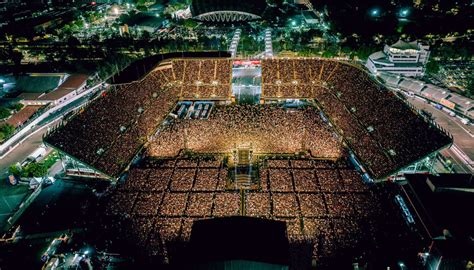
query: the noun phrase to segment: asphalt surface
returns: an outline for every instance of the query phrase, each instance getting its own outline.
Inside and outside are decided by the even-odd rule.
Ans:
[[[467,165],[465,160],[459,156],[459,150],[467,156],[471,161],[474,160],[474,126],[463,124],[458,118],[450,116],[444,111],[436,109],[435,107],[418,99],[412,98],[407,98],[408,101],[418,109],[422,109],[432,114],[433,120],[450,133],[453,137],[453,147],[442,152],[443,155],[450,157],[454,164],[457,172],[468,172],[473,173],[472,166]]]
[[[35,132],[40,126],[41,130],[32,135],[8,154],[4,158],[0,159],[0,177],[4,177],[6,174],[9,166],[17,162],[21,162],[38,147],[42,144],[42,137],[47,131],[48,127],[56,125],[61,120],[63,115],[67,113],[76,107],[82,104],[90,98],[90,94],[83,97],[71,102],[71,103],[56,111],[38,123],[38,124],[32,132]]]
[[[0,176],[4,177],[7,171],[9,166],[16,163],[22,161],[37,148],[42,144],[42,136],[47,132],[47,128],[44,128],[37,132],[27,139],[8,154],[2,159],[0,159]],[[53,124],[56,122],[52,122]]]

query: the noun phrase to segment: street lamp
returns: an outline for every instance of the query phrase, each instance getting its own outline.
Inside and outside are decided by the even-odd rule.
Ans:
[[[378,16],[380,11],[376,8],[372,10],[371,13],[372,16]]]
[[[409,10],[407,9],[404,9],[400,10],[400,16],[404,17],[408,16],[409,12]]]

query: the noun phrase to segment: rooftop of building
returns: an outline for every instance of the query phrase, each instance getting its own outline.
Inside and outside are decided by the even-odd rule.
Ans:
[[[84,74],[71,74],[60,86],[60,88],[75,88],[75,89],[79,88],[85,83],[86,83],[89,77],[88,75]]]
[[[16,129],[19,126],[23,125],[26,121],[38,111],[42,106],[26,106],[14,114],[8,119],[3,122],[13,125]]]
[[[419,48],[417,41],[407,42],[406,42],[402,40],[398,40],[398,41],[390,46],[392,48],[398,49],[401,50],[410,50],[408,49],[414,50],[418,50]]]
[[[138,14],[134,16],[133,16],[125,22],[131,27],[135,26],[139,26],[156,27],[160,27],[165,19],[147,14],[141,13]]]
[[[59,99],[65,96],[74,91],[75,91],[86,83],[89,76],[84,74],[73,74],[68,76],[66,80],[57,88],[47,93],[41,92],[37,93],[35,92],[29,93],[31,92],[24,92],[17,97],[24,100],[40,100],[44,101],[55,100]]]

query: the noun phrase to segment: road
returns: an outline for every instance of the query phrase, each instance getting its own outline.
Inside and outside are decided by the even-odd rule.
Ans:
[[[408,101],[417,108],[431,113],[434,120],[438,124],[452,135],[454,141],[453,146],[449,149],[442,151],[442,154],[449,157],[453,161],[456,172],[465,172],[474,173],[473,169],[474,163],[470,166],[466,163],[474,161],[474,126],[462,124],[458,118],[449,116],[446,112],[434,108],[433,106],[415,98],[407,98]],[[463,153],[468,158],[462,158]]]
[[[4,176],[9,166],[17,162],[21,162],[22,161],[37,148],[42,144],[42,136],[47,132],[48,128],[44,128],[37,132],[27,139],[6,156],[2,159],[0,159],[0,176]],[[52,124],[56,124],[61,119],[57,119],[56,121],[49,123]]]
[[[71,102],[63,107],[52,113],[47,117],[43,120],[39,122],[35,129],[31,131],[31,133],[36,132],[25,140],[24,142],[14,148],[11,152],[7,154],[4,158],[0,159],[0,177],[4,177],[10,165],[22,161],[39,146],[41,145],[42,141],[42,136],[46,133],[48,129],[47,127],[53,126],[59,123],[64,115],[73,110],[81,106],[88,101],[92,94],[88,94]],[[39,127],[41,130],[37,131]],[[98,84],[99,86],[102,82]]]

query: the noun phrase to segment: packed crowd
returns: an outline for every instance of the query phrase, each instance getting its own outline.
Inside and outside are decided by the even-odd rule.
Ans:
[[[301,97],[316,98],[337,129],[374,177],[379,178],[397,170],[450,143],[452,139],[426,122],[402,102],[372,81],[366,73],[348,64],[327,60],[303,59],[270,59],[262,62],[263,97]],[[230,97],[231,63],[229,59],[194,59],[190,60],[173,60],[171,65],[160,66],[139,82],[114,87],[106,92],[70,121],[48,134],[45,141],[76,158],[111,176],[117,176],[129,162],[154,131],[174,105],[178,97]],[[310,150],[313,156],[338,157],[340,148],[336,140],[319,118],[315,109],[292,111],[266,106],[229,106],[217,108],[208,121],[177,121],[165,128],[157,139],[151,143],[150,154],[158,156],[175,156],[180,149],[191,149],[197,152],[216,152],[229,151],[238,142],[251,142],[257,151],[267,152],[292,153],[303,150]]]
[[[340,65],[338,69],[338,76],[333,76],[328,83],[334,86],[337,92],[333,92],[322,95],[320,99],[324,109],[335,123],[344,133],[347,140],[357,155],[365,162],[376,177],[381,177],[397,169],[402,168],[451,142],[451,138],[426,121],[390,92],[382,89],[368,77],[365,72],[348,65]],[[362,96],[360,92],[361,88],[365,92]],[[350,82],[344,78],[352,78]]]
[[[130,161],[171,109],[179,97],[230,97],[231,65],[230,60],[220,59],[218,60],[174,60],[171,65],[161,66],[146,76],[143,80],[120,86],[115,86],[103,93],[101,97],[87,105],[85,109],[71,120],[57,128],[47,136],[46,142],[110,176],[117,176]]]
[[[174,80],[181,90],[180,93],[180,97],[185,98],[229,98],[231,94],[231,78],[232,74],[231,69],[231,60],[227,59],[178,59],[173,61],[172,65],[173,67]]]
[[[61,150],[111,176],[117,176],[130,161],[139,149],[143,145],[175,104],[178,94],[174,88],[167,86],[168,82],[164,74],[166,73],[170,76],[171,69],[166,69],[150,74],[142,81],[120,86],[113,87],[104,93],[68,122],[56,129],[46,137],[45,141]]]
[[[292,153],[309,150],[313,156],[329,158],[336,158],[340,156],[341,146],[330,130],[329,126],[321,119],[316,109],[312,107],[290,110],[275,106],[263,105],[265,106],[236,105],[234,106],[216,107],[206,121],[201,121],[182,119],[178,119],[171,124],[161,130],[159,135],[150,144],[148,150],[151,156],[176,156],[181,149],[186,149],[202,153],[214,153],[231,152],[235,147],[243,142],[252,144],[254,152],[261,153]]]
[[[337,61],[326,61],[306,59],[268,59],[262,62],[262,75],[263,85],[262,92],[264,97],[271,98],[281,98],[285,97],[290,98],[313,98],[323,92],[326,79],[332,75],[338,65]]]
[[[377,178],[382,177],[412,163],[450,143],[451,138],[430,124],[391,93],[372,80],[366,72],[349,64],[328,60],[296,59],[270,59],[262,62],[263,97],[271,98],[315,98],[357,155],[367,166],[372,175]]]
[[[287,225],[287,236],[291,244],[303,241],[311,246],[312,257],[319,261],[340,256],[348,256],[347,251],[360,252],[360,248],[373,248],[379,244],[379,237],[387,237],[385,231],[377,226],[380,219],[391,215],[393,220],[396,214],[393,209],[387,209],[382,206],[380,198],[387,199],[366,186],[358,173],[343,163],[322,160],[286,159],[270,159],[263,162],[259,169],[261,188],[240,194],[234,190],[226,190],[225,186],[228,176],[222,162],[218,158],[211,160],[197,160],[183,159],[159,161],[148,159],[137,168],[133,168],[127,180],[112,193],[106,211],[109,216],[117,216],[130,220],[135,243],[150,255],[158,255],[167,263],[173,256],[172,242],[189,240],[193,221],[198,219],[238,215],[266,218],[285,221]],[[147,182],[155,183],[159,188],[140,189]],[[173,182],[185,182],[183,189],[174,189]],[[360,247],[361,238],[370,242],[370,246]],[[152,180],[159,175],[162,183]],[[172,169],[172,173],[162,173]]]

